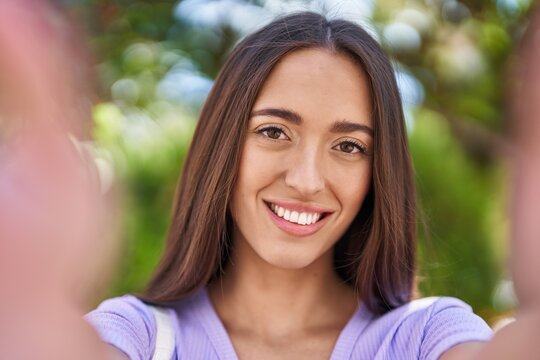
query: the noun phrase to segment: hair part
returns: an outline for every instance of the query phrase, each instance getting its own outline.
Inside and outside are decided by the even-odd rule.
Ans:
[[[401,102],[392,66],[378,43],[361,27],[345,20],[328,20],[316,13],[304,12],[279,18],[242,40],[233,50],[220,72],[202,109],[175,196],[173,214],[163,257],[145,292],[140,297],[145,301],[157,304],[168,304],[184,297],[207,284],[221,273],[229,258],[233,220],[229,211],[247,126],[252,108],[260,90],[275,65],[288,54],[296,50],[308,48],[320,48],[349,56],[355,60],[366,75],[371,94],[374,127],[373,172],[371,187],[358,214],[346,233],[336,244],[334,252],[335,269],[342,278],[355,289],[360,301],[373,313],[380,314],[403,304],[411,299],[414,286],[416,237],[415,190]]]

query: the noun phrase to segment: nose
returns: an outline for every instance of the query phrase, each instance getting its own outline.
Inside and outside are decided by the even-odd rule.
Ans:
[[[324,189],[325,185],[324,175],[322,170],[323,164],[322,158],[314,148],[306,148],[297,152],[291,156],[285,176],[285,181],[286,185],[294,189],[304,197],[310,197]]]

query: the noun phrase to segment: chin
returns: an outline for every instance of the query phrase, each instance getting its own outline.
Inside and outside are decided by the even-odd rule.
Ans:
[[[276,249],[271,252],[267,251],[258,254],[265,262],[274,267],[285,270],[298,270],[303,269],[308,267],[316,261],[320,256],[320,254],[312,254],[304,249],[301,251],[292,251],[289,249]]]

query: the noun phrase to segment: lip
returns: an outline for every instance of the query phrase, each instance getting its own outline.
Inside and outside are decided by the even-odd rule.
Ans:
[[[284,200],[278,200],[264,199],[263,201],[267,204],[271,203],[279,206],[284,208],[300,212],[323,213],[329,215],[335,211],[315,205],[304,205]]]
[[[279,229],[290,235],[301,237],[309,236],[319,231],[325,224],[328,220],[332,211],[326,211],[320,208],[301,206],[303,205],[290,205],[292,204],[276,201],[271,201],[276,205],[287,208],[292,210],[308,212],[315,212],[326,213],[326,216],[314,224],[307,225],[303,225],[292,223],[278,216],[268,207],[266,200],[264,206],[268,213],[270,218]]]

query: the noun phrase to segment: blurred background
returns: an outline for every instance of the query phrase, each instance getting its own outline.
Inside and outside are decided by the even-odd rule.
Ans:
[[[404,102],[420,200],[425,226],[419,226],[419,288],[422,295],[450,295],[463,299],[491,324],[510,312],[515,304],[511,281],[506,270],[506,242],[508,237],[506,156],[508,136],[505,130],[506,73],[513,49],[526,26],[531,0],[317,0],[311,1],[255,0],[62,0],[68,12],[87,35],[90,50],[94,54],[93,69],[98,85],[98,95],[93,107],[94,154],[105,186],[119,180],[124,191],[122,209],[124,246],[112,285],[104,293],[96,294],[96,300],[142,289],[158,260],[166,233],[174,190],[201,106],[227,54],[238,40],[281,14],[306,9],[353,21],[365,26],[392,57]]]

